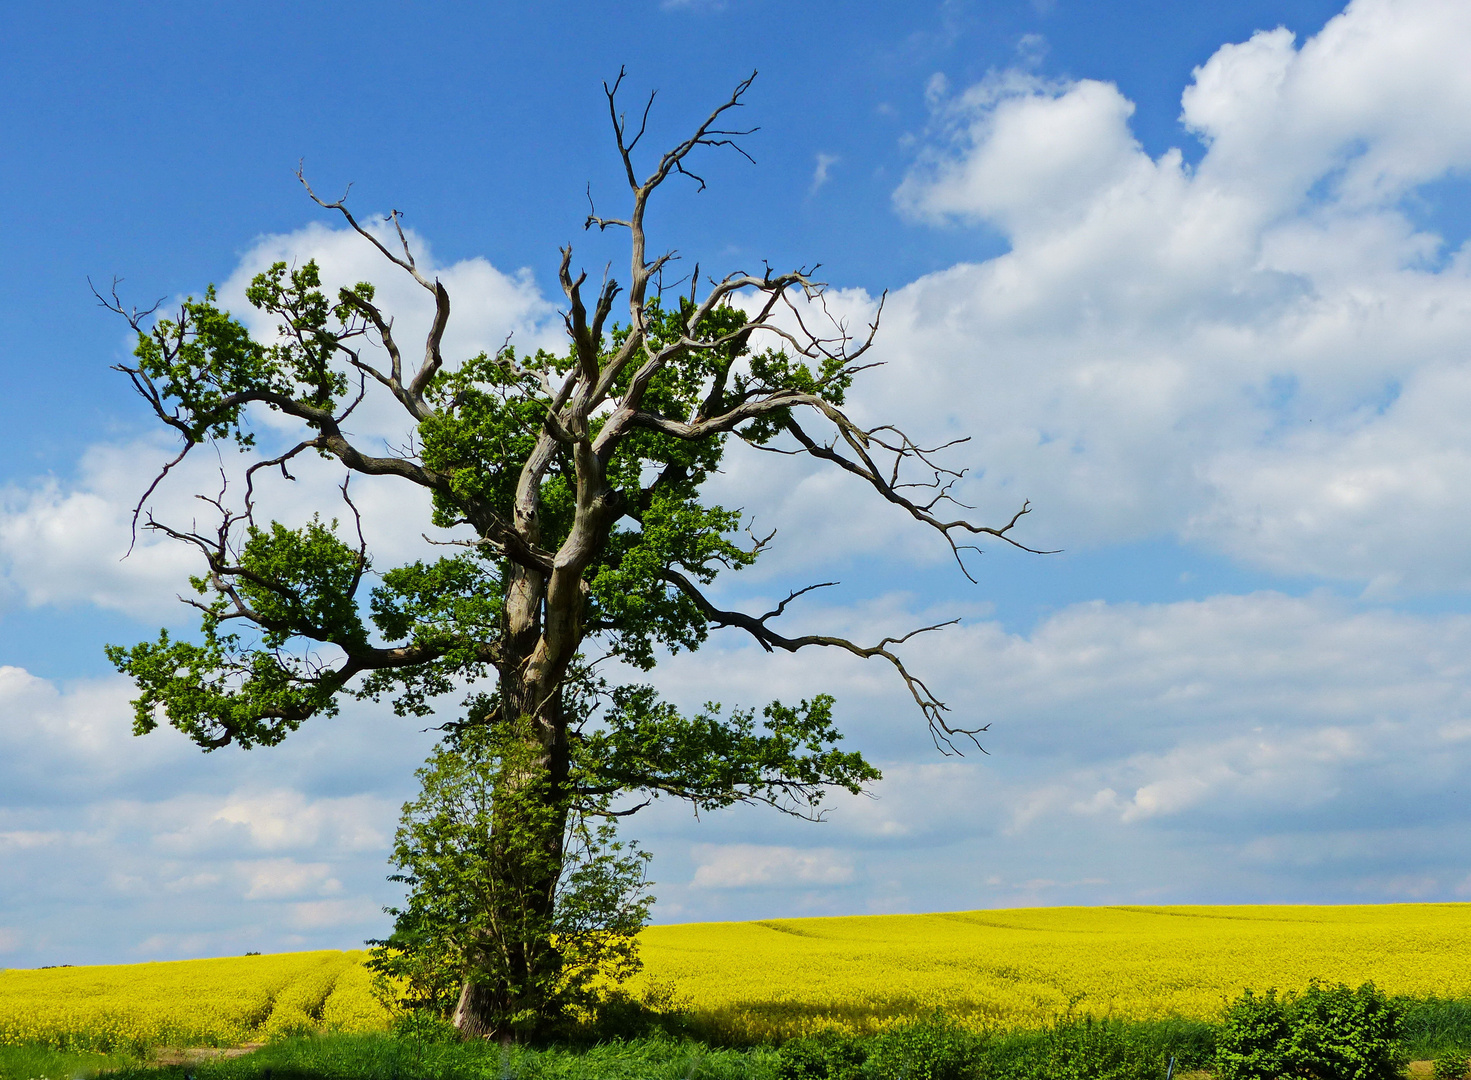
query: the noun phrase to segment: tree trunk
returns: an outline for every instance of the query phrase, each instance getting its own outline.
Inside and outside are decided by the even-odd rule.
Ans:
[[[499,664],[499,716],[492,719],[504,732],[502,767],[495,785],[491,835],[497,879],[491,883],[487,927],[472,959],[475,969],[464,984],[455,1013],[455,1025],[469,1036],[514,1039],[534,1034],[556,1013],[562,961],[552,939],[555,897],[563,866],[569,804],[570,748],[562,682],[582,643],[587,586],[581,575],[595,553],[604,547],[619,503],[587,438],[585,428],[573,454],[577,465],[577,508],[574,523],[549,573],[506,562],[502,636],[504,658]],[[544,439],[545,449],[525,465],[517,487],[516,530],[528,544],[540,543],[539,483],[552,454],[552,444]]]
[[[497,1017],[501,1010],[498,1003],[494,1001],[491,989],[481,982],[471,979],[465,979],[453,1016],[454,1025],[465,1037],[480,1038],[491,1038],[497,1035],[496,1027]]]
[[[537,1035],[558,1012],[556,997],[560,987],[561,959],[552,939],[555,899],[562,870],[568,813],[569,748],[560,687],[548,694],[516,677],[516,668],[501,676],[501,715],[490,720],[503,730],[501,767],[495,781],[492,820],[493,881],[488,882],[484,927],[469,957],[474,968],[464,982],[454,1016],[455,1025],[465,1036],[513,1041]]]

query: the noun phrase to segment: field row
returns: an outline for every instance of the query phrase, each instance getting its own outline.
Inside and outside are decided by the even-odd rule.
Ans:
[[[384,1029],[390,1018],[372,994],[363,952],[326,951],[131,965],[0,972],[0,1044],[30,1044],[85,1051],[142,1050],[157,1046],[224,1046],[316,1030],[353,1032]]]

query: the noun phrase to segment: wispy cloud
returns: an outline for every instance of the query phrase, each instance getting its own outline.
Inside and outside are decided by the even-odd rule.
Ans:
[[[1015,49],[1020,64],[1026,68],[1037,68],[1045,58],[1049,50],[1049,44],[1043,35],[1036,33],[1028,33],[1023,35],[1018,39]]]
[[[827,183],[830,178],[833,166],[840,162],[841,158],[837,155],[819,152],[815,157],[815,166],[810,189],[810,193],[815,193]]]

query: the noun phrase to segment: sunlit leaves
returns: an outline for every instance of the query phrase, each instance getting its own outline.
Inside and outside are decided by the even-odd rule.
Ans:
[[[467,554],[427,563],[420,561],[385,572],[381,585],[372,591],[371,606],[372,620],[386,641],[421,643],[460,640],[483,641],[497,633],[501,614],[502,594],[498,575],[482,560]]]
[[[107,646],[107,658],[138,687],[139,697],[134,700],[136,734],[154,729],[160,713],[174,726],[208,750],[232,740],[241,746],[275,745],[313,713],[333,714],[343,681],[334,669],[309,651],[290,653],[286,647],[301,639],[350,649],[364,645],[366,635],[354,595],[366,563],[362,555],[335,535],[336,521],[329,526],[314,518],[305,528],[293,530],[275,522],[267,529],[249,528],[238,567],[229,574],[193,579],[197,592],[214,597],[201,616],[203,644],[172,640],[165,630],[156,641],[131,647]],[[260,638],[252,645],[225,628],[232,610],[225,589],[233,589],[251,614],[250,627]]]
[[[288,274],[286,264],[278,263],[254,279],[246,294],[253,306],[282,317],[278,341],[268,345],[255,341],[243,324],[218,306],[214,286],[207,289],[203,300],[186,299],[175,319],[159,319],[148,332],[140,331],[135,352],[138,372],[173,409],[190,442],[229,438],[247,447],[256,441],[242,418],[247,404],[259,401],[276,410],[293,401],[318,410],[329,410],[348,387],[346,375],[332,364],[340,340],[352,333],[350,306],[329,304],[321,290],[317,264],[310,262]]]
[[[609,543],[609,556],[590,581],[589,623],[605,633],[612,653],[646,671],[655,664],[655,647],[695,650],[705,639],[709,630],[704,616],[689,598],[671,587],[662,575],[667,568],[677,567],[706,583],[722,568],[738,568],[754,562],[753,552],[732,542],[727,535],[739,526],[739,514],[716,506],[707,506],[663,490],[652,493],[639,530],[619,532]]]
[[[341,681],[334,673],[304,660],[292,660],[270,650],[241,648],[238,637],[206,628],[204,645],[172,640],[165,630],[155,642],[142,642],[129,649],[109,644],[105,654],[120,672],[130,677],[140,693],[134,700],[134,733],[142,734],[155,729],[160,715],[207,751],[232,741],[243,748],[277,744],[313,713],[334,714]]]
[[[424,662],[402,667],[384,668],[370,673],[360,690],[360,696],[374,698],[395,693],[394,705],[399,714],[428,715],[432,710],[431,700],[485,674],[484,644],[495,640],[500,631],[503,603],[500,577],[495,567],[469,554],[427,562],[420,561],[388,571],[371,594],[371,619],[386,641],[427,650]]]
[[[295,637],[304,636],[350,648],[365,645],[366,633],[357,610],[356,587],[367,566],[365,558],[336,535],[336,520],[327,527],[315,516],[306,528],[292,530],[275,521],[267,529],[250,528],[244,547],[238,586],[263,630],[264,645],[275,650]]]
[[[520,475],[540,433],[551,400],[538,380],[520,367],[513,347],[493,356],[483,353],[435,377],[425,397],[437,408],[434,416],[419,425],[420,455],[425,464],[450,478],[453,496],[436,495],[436,524],[447,525],[461,520],[464,505],[477,500],[486,502],[506,520],[513,516],[512,506]],[[555,488],[567,488],[563,472],[555,468],[544,484],[543,501],[554,505],[565,500]],[[570,526],[570,518],[542,523],[548,537],[560,538]],[[544,352],[535,355],[532,366],[553,369],[566,364]]]
[[[332,367],[342,336],[341,329],[350,324],[352,307],[341,303],[333,308],[321,291],[319,269],[314,260],[303,266],[288,273],[286,263],[276,262],[265,272],[256,276],[246,291],[247,300],[258,309],[279,315],[283,320],[278,327],[278,340],[266,349],[267,362],[273,370],[291,377],[295,385],[293,396],[316,408],[328,409],[335,397],[346,391],[347,378]],[[333,315],[338,325],[338,332],[329,328],[329,320]]]

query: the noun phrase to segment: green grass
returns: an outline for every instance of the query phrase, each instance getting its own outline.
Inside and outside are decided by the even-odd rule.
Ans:
[[[1452,1052],[1471,1053],[1471,999],[1406,999],[1399,1002],[1404,1008],[1401,1035],[1401,1047],[1411,1060],[1430,1060]]]
[[[110,1074],[110,1080],[305,1080],[585,1080],[775,1080],[776,1052],[768,1048],[714,1049],[693,1042],[653,1039],[606,1043],[584,1049],[505,1047],[493,1044],[432,1042],[381,1034],[364,1034],[288,1039],[235,1059],[206,1061],[184,1066],[151,1067],[130,1062]]]
[[[105,1080],[780,1080],[784,1053],[773,1046],[717,1047],[693,1039],[658,1035],[593,1043],[516,1047],[403,1035],[365,1034],[289,1038],[239,1058],[208,1060],[188,1065],[156,1066],[122,1055],[64,1053],[37,1047],[0,1047],[0,1080],[69,1080],[106,1074]],[[1132,1048],[1131,1055],[1161,1063],[1175,1056],[1177,1073],[1211,1066],[1217,1027],[1201,1020],[1111,1021],[1111,1029]],[[1404,1000],[1402,1057],[1412,1060],[1433,1059],[1449,1053],[1471,1051],[1471,1000]],[[995,1077],[1028,1073],[1021,1065],[1043,1049],[1048,1032],[1016,1031],[977,1036],[953,1032],[972,1048],[966,1053],[982,1073]],[[910,1073],[902,1038],[887,1051],[879,1049],[868,1071]],[[939,1028],[917,1025],[920,1040],[947,1029],[942,1020]],[[879,1045],[871,1037],[863,1041],[865,1058]],[[885,1067],[881,1063],[897,1049],[902,1056]]]
[[[102,1071],[137,1065],[136,1059],[124,1055],[64,1052],[36,1046],[0,1046],[0,1080],[72,1080],[77,1077],[92,1076]]]

